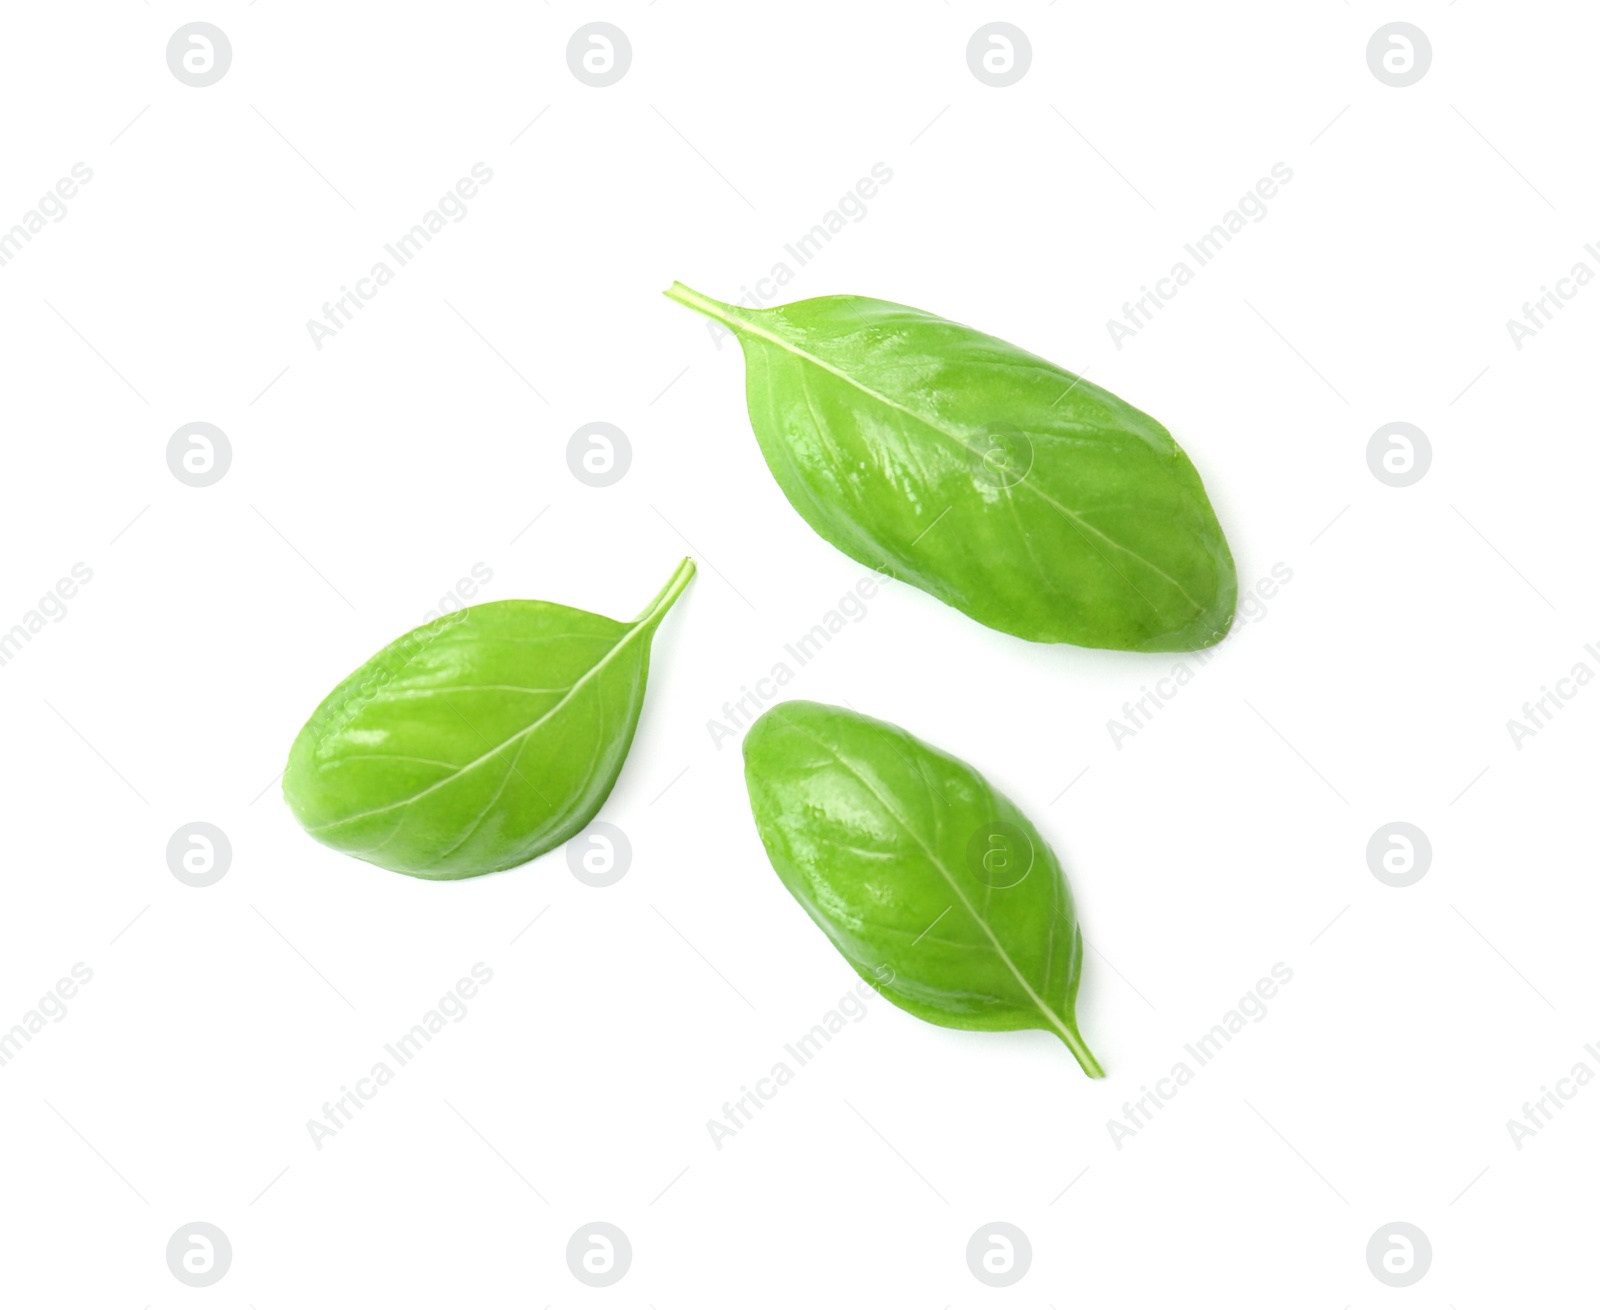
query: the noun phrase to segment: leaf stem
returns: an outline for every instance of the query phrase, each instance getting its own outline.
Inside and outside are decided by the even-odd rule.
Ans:
[[[665,585],[635,621],[635,627],[647,625],[653,627],[665,615],[696,573],[696,566],[691,558],[685,556]]]
[[[1087,1076],[1098,1079],[1105,1077],[1105,1070],[1073,1026],[1064,1026],[1061,1032],[1062,1039],[1074,1056]]]
[[[739,308],[703,295],[676,280],[663,294],[675,301],[720,322],[730,325],[746,321]]]

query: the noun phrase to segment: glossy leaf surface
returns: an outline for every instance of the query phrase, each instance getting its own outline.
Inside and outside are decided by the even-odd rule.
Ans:
[[[1044,1029],[1061,1037],[1090,1077],[1103,1072],[1078,1032],[1074,1011],[1084,951],[1073,900],[1055,856],[1026,816],[970,766],[895,726],[842,708],[794,700],[772,707],[752,726],[744,741],[745,776],[753,814],[767,855],[785,886],[855,969],[897,1005],[924,1020],[949,1027],[987,1030]]]
[[[396,872],[432,879],[459,879],[516,866],[570,839],[596,815],[619,775],[633,737],[645,691],[651,642],[657,627],[695,571],[687,558],[641,617],[629,623],[542,601],[508,600],[473,606],[435,620],[389,645],[341,682],[312,715],[293,744],[283,782],[284,795],[297,820],[321,843]]]
[[[739,340],[746,356],[748,413],[767,463],[791,504],[816,532],[852,558],[914,584],[990,627],[1035,641],[1146,651],[1198,649],[1221,640],[1232,622],[1237,581],[1231,554],[1197,472],[1162,425],[1096,385],[1003,341],[907,306],[853,296],[822,297],[764,310],[725,305],[675,283],[667,295],[725,325]]]

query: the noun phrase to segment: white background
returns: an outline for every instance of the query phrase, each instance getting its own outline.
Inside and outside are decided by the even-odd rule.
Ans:
[[[0,1071],[5,1140],[0,1301],[31,1306],[894,1306],[1512,1306],[1590,1299],[1600,1088],[1586,1087],[1519,1152],[1505,1126],[1597,1040],[1591,687],[1518,751],[1505,725],[1600,639],[1592,581],[1597,289],[1585,289],[1519,352],[1504,326],[1600,239],[1593,157],[1595,13],[1585,6],[1015,4],[333,6],[153,3],[10,6],[0,56],[0,229],[18,221],[79,160],[94,178],[0,273],[5,434],[0,628],[10,628],[80,560],[94,579],[0,671],[6,828],[0,1028],[10,1027],[79,960],[94,979]],[[863,574],[804,527],[766,472],[744,414],[740,356],[658,292],[673,279],[736,300],[880,160],[894,178],[781,294],[853,292],[906,302],[988,330],[1089,376],[1167,423],[1201,470],[1248,588],[1281,562],[1293,579],[1120,751],[1105,725],[1182,659],[1029,645],[983,628],[912,588],[888,587],[786,690],[885,717],[973,762],[1035,818],[1068,868],[1089,944],[1079,1021],[1110,1077],[1091,1083],[1048,1034],[967,1034],[924,1025],[879,1000],[719,1151],[705,1128],[856,980],[767,867],[747,810],[737,746],[714,747],[707,727]],[[658,635],[639,737],[603,816],[631,837],[631,871],[604,891],[577,883],[559,851],[504,875],[433,885],[339,857],[297,829],[274,781],[298,726],[337,679],[436,607],[475,563],[494,573],[479,599],[540,597],[630,618],[688,552],[702,570]],[[495,977],[448,1030],[320,1151],[305,1126],[479,960]],[[1116,350],[1105,325],[1281,160],[1294,181],[1137,336]],[[1106,1126],[1280,960],[1295,978],[1247,1030],[1119,1151]],[[480,160],[493,183],[320,351],[305,326]],[[192,819],[221,826],[234,848],[228,875],[200,891],[168,872],[167,838]],[[166,67],[168,36],[194,18],[227,31],[233,65],[211,88],[186,87]],[[633,465],[613,488],[587,488],[567,470],[568,436],[596,419],[626,430]],[[1416,86],[1389,88],[1367,68],[1368,37],[1395,18],[1428,32],[1434,63]],[[595,18],[624,28],[633,65],[611,88],[583,86],[566,66],[568,36]],[[1421,826],[1434,851],[1422,882],[1394,890],[1368,871],[1367,840],[1393,819]],[[567,1271],[568,1236],[598,1218],[629,1234],[632,1269],[602,1292]],[[992,1219],[1029,1234],[1033,1267],[1005,1292],[968,1273],[967,1239]],[[1421,426],[1434,456],[1420,483],[1395,490],[1368,471],[1367,439],[1392,420]],[[168,437],[194,420],[222,427],[233,449],[227,476],[196,490],[167,471]],[[233,1267],[206,1292],[174,1280],[165,1244],[194,1219],[229,1235]],[[1405,1292],[1368,1272],[1368,1238],[1397,1219],[1430,1236],[1433,1268]],[[1028,33],[1033,65],[1004,90],[970,74],[967,39],[994,18]]]

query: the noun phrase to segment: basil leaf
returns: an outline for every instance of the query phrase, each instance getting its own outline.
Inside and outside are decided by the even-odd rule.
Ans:
[[[893,726],[841,708],[794,700],[772,707],[753,724],[744,741],[745,776],[753,814],[768,857],[783,883],[856,971],[900,1007],[927,1021],[949,1027],[995,1031],[1040,1028],[1059,1035],[1091,1078],[1104,1073],[1079,1033],[1074,1012],[1084,950],[1073,901],[1055,855],[1025,815],[970,766]]]
[[[648,608],[631,624],[543,601],[509,600],[473,606],[434,620],[386,647],[341,682],[313,713],[292,746],[282,786],[291,811],[311,836],[330,847],[397,872],[432,879],[460,879],[517,866],[568,840],[593,818],[612,789],[631,744],[645,692],[650,646],[656,628],[696,571],[686,558]]]
[[[665,294],[731,329],[745,351],[749,416],[767,463],[790,503],[819,535],[854,559],[910,582],[988,626],[1031,640],[1140,651],[1191,650],[1221,641],[1233,619],[1237,580],[1231,554],[1195,468],[1162,425],[1108,392],[1015,346],[914,308],[854,296],[829,296],[762,310],[722,304],[676,283]]]

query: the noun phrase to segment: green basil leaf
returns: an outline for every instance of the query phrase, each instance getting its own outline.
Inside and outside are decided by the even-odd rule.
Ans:
[[[596,815],[615,783],[633,738],[645,692],[650,646],[656,628],[696,571],[686,558],[650,606],[631,624],[541,600],[508,600],[472,606],[436,619],[387,646],[339,684],[314,712],[293,743],[283,781],[284,796],[298,821],[318,842],[396,872],[432,879],[460,879],[517,866],[570,839]]]
[[[1026,816],[970,766],[894,726],[844,709],[805,701],[786,701],[766,711],[744,739],[745,776],[754,818],[767,854],[782,882],[857,972],[897,1005],[924,1020],[949,1027],[995,1031],[1038,1028],[1058,1035],[1092,1078],[1104,1073],[1079,1033],[1074,1012],[1084,949],[1071,894],[1054,854]]]
[[[665,294],[731,329],[745,351],[749,416],[767,463],[790,503],[819,535],[856,560],[910,582],[988,626],[1031,640],[1143,651],[1191,650],[1219,642],[1232,622],[1237,588],[1233,560],[1199,476],[1165,428],[1111,393],[1005,342],[914,308],[853,296],[829,296],[762,310],[722,304],[676,283]]]

